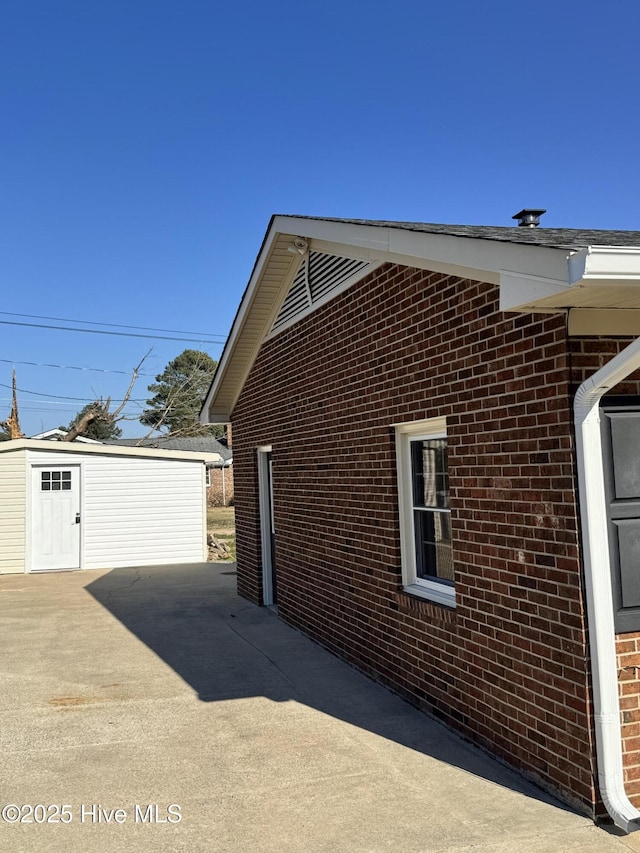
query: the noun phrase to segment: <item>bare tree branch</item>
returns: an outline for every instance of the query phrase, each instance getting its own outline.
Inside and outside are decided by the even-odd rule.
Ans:
[[[110,420],[109,408],[111,400],[110,397],[105,401],[100,400],[96,402],[92,408],[88,411],[77,421],[72,426],[62,440],[66,442],[74,441],[76,438],[85,434],[90,424],[96,420]]]
[[[124,396],[124,398],[121,404],[110,416],[111,420],[114,422],[118,420],[119,416],[126,405],[131,395],[134,386],[139,374],[140,369],[146,359],[150,354],[152,350],[150,348],[147,353],[143,357],[137,366],[133,370],[131,380],[128,388]]]
[[[143,357],[137,366],[133,369],[131,379],[128,388],[120,405],[114,412],[110,412],[111,402],[111,396],[104,401],[100,398],[73,424],[62,440],[68,442],[74,441],[78,437],[85,434],[90,424],[97,420],[102,420],[114,425],[118,421],[124,419],[122,412],[129,400],[143,363],[150,354],[151,348]]]

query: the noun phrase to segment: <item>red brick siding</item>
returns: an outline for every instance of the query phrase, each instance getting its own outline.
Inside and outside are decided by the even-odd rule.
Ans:
[[[260,548],[256,447],[273,444],[279,611],[282,617],[417,704],[590,810],[594,805],[591,729],[573,471],[569,362],[564,316],[500,314],[496,286],[388,265],[263,345],[233,414],[240,594],[261,601]],[[402,592],[393,423],[447,416],[457,607],[453,611],[408,596]]]
[[[623,749],[623,760],[626,792],[634,805],[640,806],[640,633],[617,635],[617,651]]]
[[[232,504],[234,499],[234,483],[233,466],[225,468],[209,468],[210,485],[207,489],[207,504],[210,506],[227,506]]]

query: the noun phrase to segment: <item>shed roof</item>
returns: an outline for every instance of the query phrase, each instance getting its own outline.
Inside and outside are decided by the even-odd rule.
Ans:
[[[9,453],[24,450],[40,450],[49,454],[56,453],[64,454],[68,453],[84,455],[95,455],[170,459],[188,461],[199,461],[205,463],[214,463],[222,461],[221,454],[214,452],[174,450],[144,447],[118,446],[99,444],[91,444],[31,439],[18,439],[0,442],[0,453]]]

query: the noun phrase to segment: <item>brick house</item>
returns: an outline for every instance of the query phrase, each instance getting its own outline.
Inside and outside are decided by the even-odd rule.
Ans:
[[[627,832],[637,828],[640,817],[640,391],[640,257],[640,233],[534,228],[538,211],[522,211],[520,227],[453,226],[276,216],[270,224],[201,415],[203,423],[233,422],[239,592],[258,604],[277,604],[280,617],[595,818],[606,813]]]

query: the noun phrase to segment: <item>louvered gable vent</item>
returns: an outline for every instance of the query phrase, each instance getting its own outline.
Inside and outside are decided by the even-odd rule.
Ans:
[[[315,304],[321,300],[326,301],[326,297],[339,288],[364,276],[374,266],[369,262],[311,251],[304,259],[297,273],[271,330],[271,335],[313,310]]]

